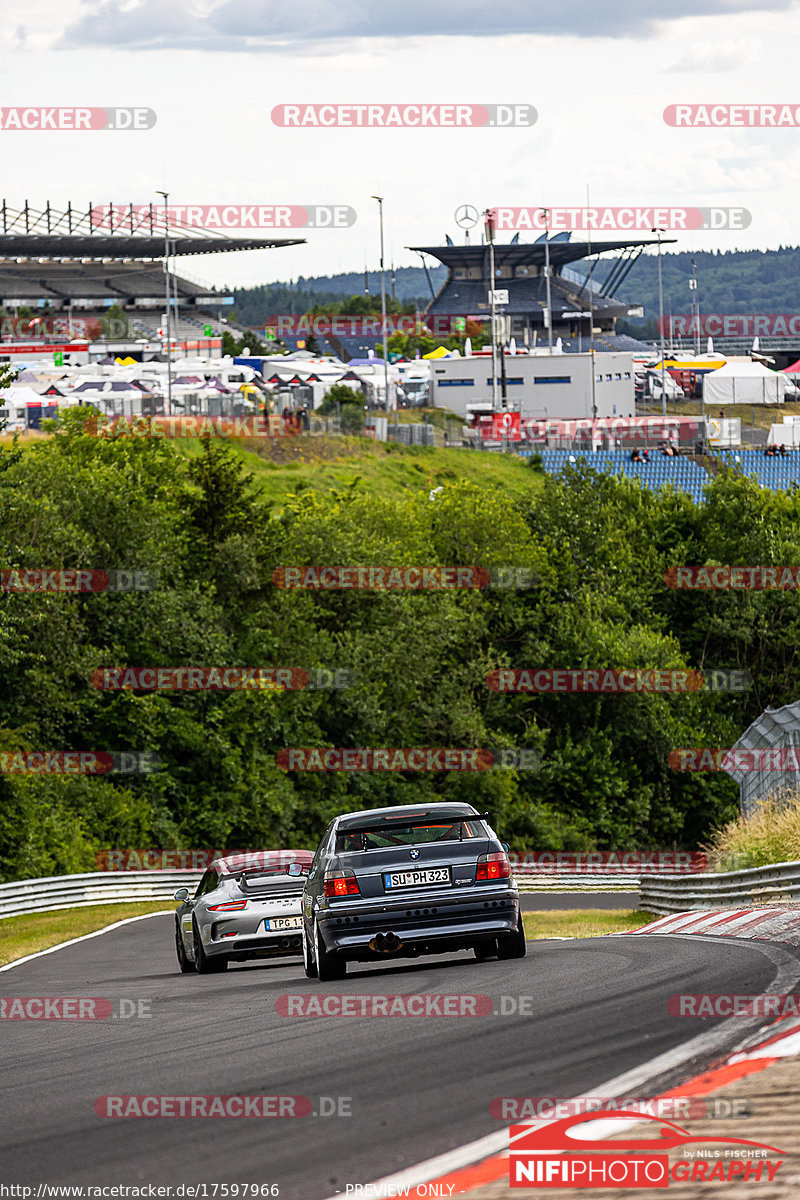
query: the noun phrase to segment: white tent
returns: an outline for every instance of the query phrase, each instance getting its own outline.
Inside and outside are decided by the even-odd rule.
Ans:
[[[744,404],[749,405],[780,404],[784,402],[785,377],[755,361],[728,361],[724,366],[706,375],[703,382],[703,397],[706,405],[717,405]]]

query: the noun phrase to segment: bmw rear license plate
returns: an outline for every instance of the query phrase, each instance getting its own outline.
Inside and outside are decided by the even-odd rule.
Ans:
[[[439,884],[449,884],[451,880],[451,871],[450,867],[402,871],[384,874],[385,890],[400,889]]]
[[[265,920],[265,929],[269,931],[292,929],[296,929],[301,927],[301,916],[293,916],[291,917],[274,917]]]

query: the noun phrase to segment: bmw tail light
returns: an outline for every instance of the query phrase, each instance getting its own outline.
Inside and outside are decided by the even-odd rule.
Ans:
[[[235,901],[227,902],[216,905],[208,905],[208,911],[215,912],[222,912],[239,911],[246,908],[248,901],[245,899]]]
[[[497,880],[511,878],[511,868],[509,860],[506,854],[501,851],[478,856],[476,870],[476,882]]]
[[[360,896],[360,889],[354,871],[350,869],[325,872],[323,880],[323,895],[327,898],[350,896]]]

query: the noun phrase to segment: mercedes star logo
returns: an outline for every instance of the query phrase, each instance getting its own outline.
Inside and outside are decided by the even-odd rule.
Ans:
[[[473,206],[465,204],[456,209],[455,216],[456,224],[461,228],[471,228],[479,221],[480,215],[477,209]]]

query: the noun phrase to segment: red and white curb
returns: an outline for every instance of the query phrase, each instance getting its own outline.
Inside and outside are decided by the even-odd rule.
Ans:
[[[685,912],[669,915],[633,931],[624,936],[668,934],[697,935],[784,943],[800,947],[800,909],[772,908],[751,908]]]

